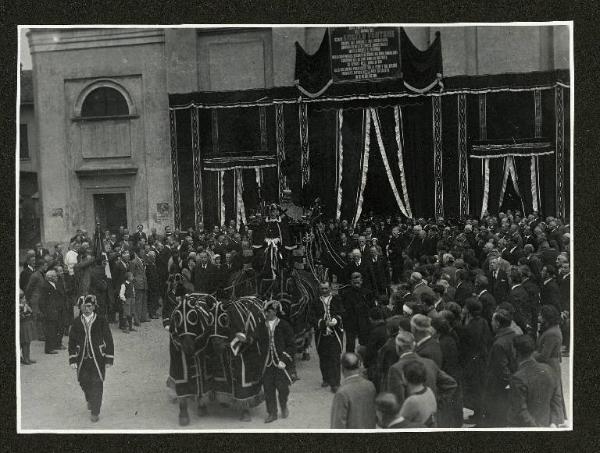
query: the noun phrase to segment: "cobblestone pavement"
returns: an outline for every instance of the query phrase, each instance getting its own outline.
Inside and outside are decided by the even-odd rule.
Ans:
[[[99,422],[92,423],[74,371],[68,365],[68,355],[65,349],[54,355],[44,355],[42,342],[33,342],[31,346],[31,357],[38,363],[28,366],[21,365],[21,428],[46,430],[65,429],[173,430],[232,429],[325,429],[329,427],[330,411],[333,395],[328,388],[320,388],[321,380],[316,352],[311,348],[311,361],[298,361],[297,367],[300,380],[292,384],[289,403],[290,415],[288,419],[281,419],[269,424],[263,423],[266,413],[264,403],[251,410],[252,422],[240,422],[237,412],[214,403],[209,406],[209,416],[199,418],[194,410],[190,410],[191,422],[186,428],[178,425],[178,405],[173,399],[174,394],[165,386],[168,373],[168,334],[162,327],[161,320],[153,320],[142,325],[137,333],[125,334],[113,326],[112,330],[115,346],[115,365],[107,370],[102,409]],[[563,384],[566,402],[569,398],[568,377],[568,357],[563,362]],[[65,336],[63,344],[68,344]]]

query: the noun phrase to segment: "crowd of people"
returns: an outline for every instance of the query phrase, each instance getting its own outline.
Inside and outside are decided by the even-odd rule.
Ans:
[[[570,270],[569,227],[556,218],[508,211],[495,216],[455,221],[367,216],[356,224],[319,217],[314,224],[323,239],[315,251],[316,261],[342,263],[319,284],[320,298],[312,302],[311,314],[323,385],[335,393],[330,428],[462,427],[465,422],[480,427],[531,426],[559,426],[566,418],[561,379],[561,357],[569,351]],[[21,364],[32,365],[28,344],[35,339],[44,340],[46,354],[57,353],[86,296],[94,295],[96,314],[128,334],[141,324],[162,315],[167,326],[169,314],[164,308],[170,279],[181,278],[185,292],[215,293],[227,286],[232,273],[253,266],[257,250],[253,227],[260,219],[255,218],[236,228],[235,221],[209,230],[202,225],[183,231],[166,227],[161,235],[153,228],[148,235],[140,224],[132,235],[123,226],[115,233],[107,231],[95,239],[79,229],[64,254],[59,245],[49,252],[39,244],[27,253],[20,278],[21,298]],[[463,407],[474,411],[469,420],[463,420]],[[270,388],[270,406],[278,407]]]

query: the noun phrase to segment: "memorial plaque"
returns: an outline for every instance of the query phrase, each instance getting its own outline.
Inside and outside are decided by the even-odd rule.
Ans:
[[[394,28],[356,27],[330,28],[332,77],[335,82],[354,81],[396,77],[400,77],[400,59],[398,29]]]

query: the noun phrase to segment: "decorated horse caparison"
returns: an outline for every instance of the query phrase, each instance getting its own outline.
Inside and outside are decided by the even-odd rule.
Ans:
[[[189,424],[188,399],[193,398],[198,402],[198,416],[205,416],[208,412],[208,404],[213,401],[225,404],[239,411],[241,420],[250,421],[250,409],[260,404],[263,400],[261,381],[264,360],[254,337],[257,326],[264,321],[263,303],[260,299],[250,296],[231,301],[222,302],[209,295],[193,293],[183,297],[171,315],[170,342],[170,379],[174,383],[179,402],[179,423],[183,426]]]

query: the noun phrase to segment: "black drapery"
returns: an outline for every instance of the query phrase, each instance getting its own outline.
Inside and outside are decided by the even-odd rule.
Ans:
[[[331,82],[331,67],[330,52],[329,31],[326,29],[319,49],[312,55],[307,54],[298,42],[295,43],[296,52],[295,73],[295,78],[298,88],[305,94],[311,96],[318,96]]]
[[[408,192],[411,202],[413,217],[417,218],[424,217],[432,217],[434,213],[434,193],[433,160],[432,115],[431,98],[419,98],[420,102],[403,108],[404,130],[404,162]]]
[[[444,218],[457,218],[460,214],[459,210],[460,206],[460,191],[458,178],[459,172],[458,135],[457,96],[446,96],[442,98],[442,169]]]
[[[402,109],[404,137],[404,164],[409,196],[414,217],[431,217],[434,213],[434,192],[431,96],[368,98],[361,98],[360,93],[382,93],[383,87],[401,92],[397,81],[391,81],[343,85],[343,92],[350,95],[354,89],[357,97],[326,99],[308,103],[311,187],[323,201],[328,216],[334,216],[336,206],[335,175],[336,108],[344,108],[344,124],[342,130],[344,152],[342,218],[351,220],[356,209],[356,197],[360,182],[360,157],[363,151],[363,110],[370,107],[378,108],[382,137],[396,186],[401,190],[394,133],[393,106],[398,103]],[[217,109],[198,108],[199,148],[203,167],[205,159],[247,152],[246,156],[264,155],[264,149],[275,157],[274,104],[265,104],[261,110],[258,106]],[[534,98],[531,90],[512,92],[487,92],[487,138],[506,142],[523,140],[534,136]],[[458,214],[459,196],[459,161],[457,151],[457,94],[447,94],[446,90],[441,98],[442,116],[442,167],[445,217],[454,217]],[[181,227],[194,225],[194,183],[190,109],[174,109],[176,128],[179,194]],[[364,194],[363,212],[366,216],[370,210],[398,211],[380,156],[375,131],[372,127],[368,178]],[[288,184],[297,202],[300,194],[300,159],[298,105],[296,101],[283,104],[284,138]],[[539,156],[540,211],[544,216],[556,213],[556,155]],[[560,79],[560,73],[543,74],[505,75],[499,76],[464,78],[464,87],[489,85],[537,82]],[[468,157],[470,214],[480,216],[484,186],[482,160]],[[555,88],[541,91],[542,128],[540,140],[556,146]],[[210,224],[218,219],[217,173],[202,170],[204,222]],[[531,158],[515,156],[515,168],[526,213],[533,209],[531,189]],[[470,156],[473,143],[480,140],[478,101],[480,94],[466,94],[467,149]],[[503,174],[503,159],[491,159],[488,211],[493,213],[507,206],[498,206]],[[562,88],[564,96],[565,147],[563,164],[566,209],[569,210],[569,100],[567,88]],[[263,169],[263,178],[268,201],[276,201],[278,197],[277,168]],[[198,100],[232,100],[235,93],[198,93],[189,95],[171,95],[170,99],[182,101],[193,95]],[[230,173],[226,178],[227,218],[234,218],[233,180]],[[245,168],[242,172],[246,189],[256,183],[254,170]],[[504,204],[510,205],[515,195],[509,180]],[[231,133],[239,119],[248,133]],[[251,100],[257,90],[247,90],[242,98]],[[253,202],[246,197],[247,214],[252,208]],[[331,86],[328,95],[341,87]],[[445,79],[445,91],[449,86],[449,79]],[[219,147],[214,146],[215,139],[220,139]],[[262,94],[273,94],[268,90],[261,90]],[[215,134],[215,115],[218,129]]]
[[[320,197],[325,215],[332,219],[335,215],[337,196],[335,184],[336,170],[336,110],[331,109],[327,110],[319,109],[318,106],[309,106],[308,113],[309,123],[308,130],[309,134],[310,156],[310,181],[311,191],[314,198]]]
[[[349,109],[344,111],[344,117],[342,131],[342,137],[344,150],[344,154],[341,186],[343,195],[342,199],[341,214],[341,219],[346,219],[351,223],[355,213],[357,205],[356,201],[362,174],[361,157],[364,147],[363,125],[364,119],[364,109]]]
[[[413,89],[423,90],[429,88],[442,78],[442,53],[440,32],[436,32],[436,38],[427,50],[421,51],[413,44],[403,28],[402,27],[400,40],[401,46],[401,63],[402,77],[406,86]]]

